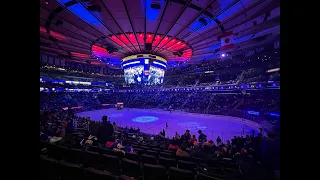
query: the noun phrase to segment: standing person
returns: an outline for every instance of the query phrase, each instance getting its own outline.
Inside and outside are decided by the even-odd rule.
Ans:
[[[175,139],[178,140],[180,139],[180,136],[178,132],[175,132]]]
[[[168,122],[166,122],[166,130],[168,127]]]
[[[107,116],[103,116],[102,119],[103,122],[99,125],[97,134],[99,146],[102,147],[104,147],[106,143],[112,136],[114,132],[114,130],[113,126],[109,121],[108,123],[108,118]]]
[[[203,130],[198,130],[199,135],[198,140],[199,143],[204,143],[206,141],[207,137],[202,131]]]
[[[117,132],[118,130],[117,126],[115,122],[112,123],[114,131]]]
[[[162,135],[165,139],[165,133],[166,133],[164,129],[162,131]]]
[[[186,130],[185,134],[183,135],[184,139],[184,140],[188,142],[191,138],[190,130]]]
[[[274,131],[271,131],[267,133],[267,137],[261,137],[260,146],[261,161],[262,163],[270,174],[276,176],[277,179],[279,179],[280,173],[280,139]]]

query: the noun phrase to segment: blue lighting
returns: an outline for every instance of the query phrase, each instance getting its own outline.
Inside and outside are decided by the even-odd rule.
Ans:
[[[219,44],[211,46],[207,48],[204,49],[207,51],[218,49],[221,47],[221,43],[219,43]]]
[[[197,31],[199,33],[207,29],[209,28],[207,27],[209,27],[215,24],[216,23],[212,20],[210,19],[212,18],[205,16],[207,17],[202,16],[202,17],[197,18],[197,20],[192,23],[190,27],[190,32]],[[202,23],[198,20],[201,18],[204,18],[206,20],[207,24],[208,25],[204,26],[202,26]],[[201,26],[203,27],[199,28]]]
[[[255,115],[260,115],[260,112],[254,111],[247,111],[248,114]]]
[[[207,127],[199,124],[200,123],[194,122],[188,122],[184,123],[180,123],[177,125],[181,126],[182,129],[195,130],[200,130],[207,129]]]
[[[146,0],[146,14],[147,20],[151,21],[155,21],[159,15],[161,10],[162,9],[155,9],[151,8],[151,4],[152,0]],[[161,0],[160,4],[161,8],[164,2],[164,0]],[[144,9],[144,0],[141,0],[141,2],[143,6]]]
[[[209,17],[205,16],[201,16],[206,20],[207,24],[207,25],[200,28],[199,28],[202,24],[203,23],[199,22],[200,17],[193,23],[192,23],[190,28],[190,32],[195,31],[195,30],[200,33],[203,31],[216,24],[214,20],[213,20]],[[229,17],[235,12],[241,8],[242,7],[240,3],[238,1],[236,4],[227,10],[223,13],[216,17],[222,22],[223,21]],[[231,4],[233,0],[225,0],[223,1],[219,1],[219,11],[224,9],[229,5]]]
[[[158,120],[158,118],[153,116],[139,116],[141,117],[137,117],[131,120],[134,122],[145,123],[153,122]]]
[[[280,117],[280,114],[278,113],[265,113],[271,116]]]
[[[239,1],[231,7],[224,12],[218,16],[216,17],[222,22],[226,20],[232,16],[235,15],[235,11],[236,12],[243,10],[242,8],[242,4],[241,3],[247,4],[245,3],[247,2],[244,2],[249,0],[245,0],[241,1],[243,2]],[[226,0],[222,1],[219,1],[220,5],[220,10],[223,10],[234,1],[232,0]]]
[[[212,54],[212,55],[201,56],[201,58],[200,56],[201,60],[213,58],[217,56],[216,54]],[[219,46],[220,46],[220,45],[219,44]]]
[[[119,117],[123,116],[123,113],[113,113],[115,114],[111,114],[110,117]]]
[[[250,39],[250,37],[254,34],[252,34],[239,38],[235,39],[234,42],[234,43],[238,43],[246,41],[249,39]]]
[[[70,10],[70,11],[85,21],[85,22],[90,23],[94,25],[97,25],[102,26],[102,24],[82,5],[78,3],[78,4],[73,5],[67,8]],[[57,0],[62,4],[64,4],[72,0]],[[94,14],[99,17],[101,20],[101,16],[97,13]]]
[[[234,42],[235,44],[243,42],[249,40],[247,39],[251,39],[249,38],[254,34],[251,34],[240,38],[234,39]],[[214,45],[204,49],[207,51],[211,51],[212,50],[219,49],[221,47],[221,43]]]

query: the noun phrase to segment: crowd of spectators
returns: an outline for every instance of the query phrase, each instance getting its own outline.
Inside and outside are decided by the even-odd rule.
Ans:
[[[40,92],[40,104],[43,109],[53,109],[67,107],[84,107],[88,109],[100,109],[102,104],[115,104],[118,102],[124,102],[125,107],[136,108],[154,108],[168,110],[181,110],[189,112],[201,113],[218,114],[228,113],[228,111],[237,109],[242,110],[249,110],[261,112],[280,112],[279,106],[280,102],[279,94],[279,90],[256,90],[252,91],[248,91],[244,93],[239,91],[232,93],[215,93],[211,91],[187,92],[181,92],[177,91],[169,92],[164,91],[154,92],[130,92],[108,93],[102,92],[98,93],[88,92],[75,92],[71,93],[63,92]]]
[[[195,160],[201,160],[205,162],[211,162],[213,159],[215,162],[224,161],[234,162],[241,170],[241,172],[247,176],[254,174],[255,178],[266,178],[262,176],[274,177],[274,171],[280,170],[279,163],[279,140],[274,132],[269,132],[267,137],[253,131],[251,135],[244,137],[237,136],[223,143],[220,137],[217,137],[216,140],[208,140],[206,135],[200,129],[197,135],[191,135],[189,129],[182,135],[177,134],[172,139],[168,139],[160,135],[156,135],[146,134],[137,129],[125,127],[117,127],[117,124],[109,122],[107,116],[103,116],[102,122],[92,121],[88,119],[75,116],[72,111],[40,111],[40,141],[65,147],[83,149],[91,151],[96,148],[103,148],[111,152],[118,152],[125,155],[128,153],[141,153],[141,146],[151,146],[166,149],[170,152],[174,152],[175,156],[181,158],[191,158]],[[86,121],[91,124],[90,128],[80,133],[75,131],[73,125],[73,121]],[[48,149],[44,148],[40,150],[42,154],[46,154]],[[254,171],[260,169],[259,174]],[[207,171],[200,168],[199,171]],[[265,170],[261,175],[261,169]]]
[[[279,90],[252,90],[254,91],[227,93],[216,93],[209,91],[186,92],[172,91],[168,92],[164,91],[154,92],[120,92],[116,93],[96,92],[40,92],[40,108],[47,111],[54,110],[65,111],[70,108],[74,111],[86,111],[102,109],[107,107],[114,107],[117,102],[123,102],[125,108],[159,109],[167,111],[180,111],[192,113],[224,115],[248,119],[260,123],[263,121],[267,121],[270,125],[268,127],[280,132],[280,121],[279,116],[271,116],[270,113],[275,114],[280,114],[280,99]]]

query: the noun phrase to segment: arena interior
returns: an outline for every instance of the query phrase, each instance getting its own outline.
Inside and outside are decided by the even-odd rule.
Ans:
[[[40,142],[39,146],[40,158],[39,179],[50,180],[62,179],[67,180],[118,180],[267,180],[280,179],[280,0],[40,0]]]

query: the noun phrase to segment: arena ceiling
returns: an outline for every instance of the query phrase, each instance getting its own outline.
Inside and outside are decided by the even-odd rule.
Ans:
[[[196,63],[202,60],[220,58],[221,53],[239,54],[251,48],[270,43],[279,38],[280,32],[280,0],[274,0],[40,0],[40,52],[57,55],[68,60],[87,62],[118,68],[123,57],[134,54],[147,53],[158,55],[168,60],[168,65],[179,63]],[[235,47],[224,51],[220,50],[221,43],[219,37],[222,33],[233,31]]]

